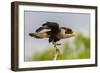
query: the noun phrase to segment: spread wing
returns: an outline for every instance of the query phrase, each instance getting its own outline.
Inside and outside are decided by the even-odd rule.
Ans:
[[[40,39],[45,38],[49,38],[50,31],[46,32],[36,33],[29,33],[30,36],[36,38]]]
[[[36,28],[36,32],[39,32],[46,29],[50,29],[52,32],[52,30],[56,30],[58,28],[59,30],[59,24],[54,22],[47,22],[43,24],[42,25],[42,26],[37,29]]]
[[[40,32],[40,31],[44,30],[44,27],[38,27],[40,28],[36,29],[36,32]]]

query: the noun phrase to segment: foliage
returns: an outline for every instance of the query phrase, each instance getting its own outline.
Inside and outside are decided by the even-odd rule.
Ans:
[[[73,43],[67,42],[69,41],[64,42],[63,48],[59,48],[62,49],[63,49],[62,55],[61,53],[57,58],[57,60],[62,60],[77,59],[85,59],[90,58],[90,38],[86,36],[81,35],[83,34],[78,34],[75,38]],[[32,59],[34,61],[41,61],[48,60],[52,60],[53,56],[53,48],[47,48],[45,51],[41,52],[35,52],[37,53],[33,54]]]

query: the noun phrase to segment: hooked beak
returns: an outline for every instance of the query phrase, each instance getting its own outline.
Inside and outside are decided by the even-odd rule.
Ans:
[[[76,36],[76,33],[74,32],[73,31],[70,35],[70,37],[72,37]]]
[[[67,38],[68,38],[76,36],[76,34],[77,33],[73,32],[69,34],[67,34]]]

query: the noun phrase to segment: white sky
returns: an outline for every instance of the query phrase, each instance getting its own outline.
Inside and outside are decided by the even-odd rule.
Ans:
[[[89,35],[90,25],[90,14],[86,14],[85,12],[85,14],[75,13],[69,13],[65,12],[67,13],[62,12],[64,13],[50,12],[40,12],[30,11],[26,11],[24,12],[25,18],[25,22],[24,20],[25,26],[24,25],[25,29],[25,33],[24,31],[25,39],[25,60],[29,60],[32,56],[35,51],[42,51],[47,48],[50,47],[51,47],[49,43],[48,44],[48,39],[39,39],[33,38],[29,36],[30,35],[28,34],[33,32],[34,33],[36,29],[42,25],[44,23],[48,21],[51,22],[55,22],[59,23],[60,26],[62,27],[62,26],[71,28],[71,29],[77,33],[81,33],[85,35]],[[71,41],[71,39],[68,40]],[[64,41],[66,41],[65,39]]]

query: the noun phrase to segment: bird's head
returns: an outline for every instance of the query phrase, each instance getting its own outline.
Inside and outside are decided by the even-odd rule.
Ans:
[[[65,32],[69,37],[73,37],[77,34],[71,30],[73,29],[67,28]]]

